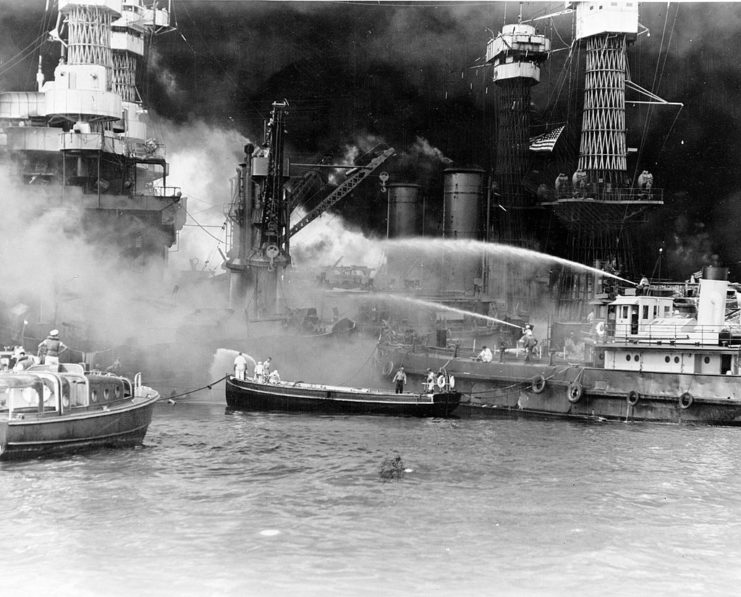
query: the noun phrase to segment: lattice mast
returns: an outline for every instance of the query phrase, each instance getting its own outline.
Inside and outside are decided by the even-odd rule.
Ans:
[[[612,186],[628,186],[625,102],[627,63],[627,46],[636,39],[638,28],[638,2],[572,2],[576,15],[576,41],[584,44],[586,56],[583,112],[578,169],[586,173],[586,184]]]
[[[171,30],[169,3],[167,8],[160,8],[156,1],[149,0],[149,7],[145,4],[144,0],[122,0],[121,5],[121,13],[119,18],[112,22],[111,29],[112,69],[113,73],[112,82],[113,90],[121,96],[124,102],[137,102],[141,99],[136,87],[138,67],[145,54],[145,37],[158,33]]]
[[[531,87],[540,82],[540,65],[547,59],[551,42],[544,36],[536,33],[535,27],[528,24],[518,23],[504,26],[499,34],[487,42],[486,61],[493,66],[493,80],[497,88],[497,124],[495,177],[498,183],[500,196],[499,202],[509,215],[504,219],[508,224],[500,227],[501,241],[521,243],[521,215],[517,212],[528,205],[523,192],[522,182],[530,167],[529,141],[530,135],[530,109]]]

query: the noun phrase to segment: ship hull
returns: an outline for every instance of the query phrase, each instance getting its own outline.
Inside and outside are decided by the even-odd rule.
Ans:
[[[229,376],[226,383],[226,401],[229,409],[247,411],[279,411],[304,413],[393,415],[402,416],[431,417],[449,417],[460,403],[460,393],[449,391],[430,394],[395,393],[334,386],[323,386],[298,382],[293,383],[283,382],[277,384],[256,382],[251,380],[240,380]]]
[[[106,410],[100,409],[72,414],[41,418],[28,417],[24,419],[15,419],[0,422],[0,460],[27,458],[105,447],[127,447],[141,444],[150,425],[157,396],[144,398],[136,397],[127,405],[115,406]]]
[[[456,389],[464,395],[457,414],[463,416],[525,415],[595,420],[642,421],[683,424],[741,425],[741,376],[684,374],[611,370],[579,365],[550,365],[546,362],[507,361],[486,363],[425,350],[414,351],[401,347],[379,349],[379,364],[387,366],[388,362],[404,366],[408,377],[423,379],[428,368],[436,371],[442,367],[455,378]]]

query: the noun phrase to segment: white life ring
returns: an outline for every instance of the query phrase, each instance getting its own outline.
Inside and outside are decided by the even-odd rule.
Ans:
[[[446,379],[445,381],[445,376],[441,374],[437,378],[437,386],[441,389],[445,388]]]
[[[451,390],[455,388],[455,379],[453,375],[450,375],[448,381],[449,386]]]
[[[604,336],[605,332],[605,324],[602,320],[596,324],[595,329],[596,333],[600,336]]]

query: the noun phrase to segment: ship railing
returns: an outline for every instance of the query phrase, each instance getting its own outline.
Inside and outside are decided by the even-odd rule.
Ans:
[[[180,198],[182,195],[182,191],[181,187],[177,186],[167,186],[155,185],[153,188],[153,192],[156,197],[165,198]]]
[[[683,345],[708,346],[720,346],[741,345],[741,330],[738,326],[722,325],[688,325],[687,321],[675,324],[668,323],[661,323],[643,327],[628,323],[607,325],[605,338],[598,339],[608,344],[643,345],[664,345],[671,346],[679,344]]]
[[[572,199],[580,199],[611,202],[625,202],[638,203],[642,202],[663,203],[664,197],[664,188],[654,188],[648,189],[635,187],[623,188],[611,188],[606,186],[599,188],[592,188],[586,187],[582,189],[573,189],[569,187],[556,190],[556,199],[561,200]]]

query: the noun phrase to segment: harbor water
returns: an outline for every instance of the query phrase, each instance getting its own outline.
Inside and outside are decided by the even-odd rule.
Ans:
[[[174,404],[158,404],[144,447],[0,464],[2,507],[0,522],[4,561],[0,573],[2,595],[109,596],[283,596],[672,595],[735,595],[741,582],[741,466],[739,456],[741,429],[520,419],[422,419],[364,416],[329,416],[226,412],[222,385]],[[399,454],[407,471],[401,480],[385,480],[378,474],[384,458]]]

